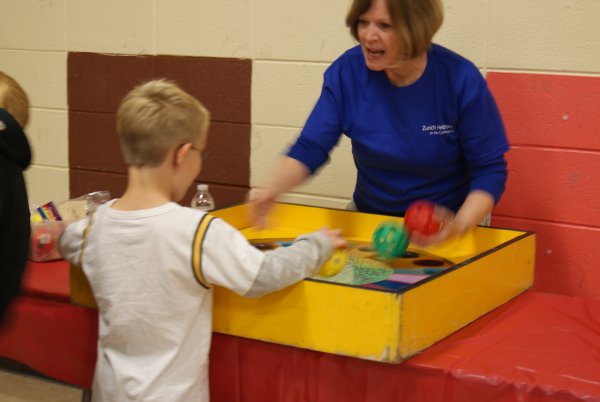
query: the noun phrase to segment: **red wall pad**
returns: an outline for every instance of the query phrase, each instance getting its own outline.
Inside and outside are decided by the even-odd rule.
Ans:
[[[487,77],[488,83],[496,99],[504,120],[511,144],[542,146],[549,147],[600,150],[600,136],[595,134],[600,126],[600,114],[597,109],[600,104],[600,77],[532,74],[488,72]]]
[[[600,233],[600,178],[600,135],[596,134],[600,125],[598,106],[600,102],[600,77],[489,72],[487,79],[503,116],[511,146],[507,156],[509,174],[505,194],[494,211],[492,225],[536,232],[538,241],[534,290],[600,299],[600,273],[596,268],[600,250],[596,247]]]
[[[600,228],[595,228],[549,222],[529,221],[519,219],[500,217],[494,217],[493,223],[495,226],[516,228],[530,230],[536,233],[536,269],[533,290],[568,295],[579,295],[596,299],[600,299],[600,269],[598,269],[598,245],[600,245]]]
[[[596,201],[600,198],[600,188],[598,176],[600,168],[600,135],[594,135],[600,125],[600,114],[597,109],[600,102],[600,78],[551,75],[488,73],[488,81],[502,113],[511,145],[508,156],[509,168],[509,180],[506,193],[496,212],[501,215],[555,221],[600,227],[600,209]]]

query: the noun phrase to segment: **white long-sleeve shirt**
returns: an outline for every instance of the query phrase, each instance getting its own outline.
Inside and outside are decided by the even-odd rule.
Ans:
[[[313,275],[331,255],[333,245],[324,234],[318,232],[302,238],[291,246],[263,253],[248,243],[241,233],[227,223],[204,213],[172,203],[142,211],[121,211],[110,208],[111,202],[99,207],[91,217],[71,224],[60,239],[61,252],[66,259],[81,266],[89,281],[100,312],[98,355],[92,394],[94,401],[209,401],[208,358],[212,328],[212,285],[222,286],[242,295],[255,296],[280,289]]]

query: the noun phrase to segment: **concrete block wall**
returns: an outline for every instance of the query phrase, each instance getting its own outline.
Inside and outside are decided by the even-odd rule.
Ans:
[[[319,94],[322,74],[330,62],[354,43],[342,22],[350,0],[308,0],[297,2],[278,0],[87,0],[5,1],[0,14],[0,68],[18,79],[30,95],[33,108],[28,134],[34,150],[34,164],[26,174],[31,201],[38,203],[77,196],[84,191],[109,187],[117,196],[124,183],[124,172],[112,134],[110,104],[143,77],[166,72],[219,113],[212,123],[216,135],[228,139],[210,144],[223,154],[199,180],[212,183],[223,206],[242,200],[247,189],[260,183],[280,154],[298,133]],[[506,194],[494,212],[492,224],[536,231],[538,235],[535,288],[543,291],[600,298],[600,250],[600,210],[595,201],[600,197],[600,146],[596,132],[600,124],[600,3],[596,0],[445,0],[446,19],[435,41],[473,60],[486,76],[503,114],[512,148],[508,155],[510,175]],[[330,162],[317,177],[285,197],[286,201],[342,208],[351,197],[355,174],[348,141],[342,139]],[[195,80],[207,79],[199,74],[215,62],[236,77],[236,88],[221,98],[218,85],[206,89]],[[99,78],[93,62],[78,66],[75,61],[101,59],[116,75]],[[147,67],[127,73],[117,66],[138,61],[140,55],[151,60]],[[98,91],[103,88],[113,96],[103,104]],[[172,55],[169,69],[155,67]],[[249,118],[239,118],[230,106],[245,112]],[[106,157],[93,159],[93,151],[101,149]],[[93,107],[82,108],[86,95]]]

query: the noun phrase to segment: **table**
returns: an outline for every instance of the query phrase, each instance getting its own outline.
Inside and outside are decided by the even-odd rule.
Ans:
[[[520,401],[527,402],[600,402],[600,301],[528,291],[400,364],[382,363],[214,333],[210,360],[211,397],[213,402],[335,402],[379,402],[383,401],[408,402]],[[96,354],[97,328],[97,310],[71,305],[67,299],[69,265],[64,260],[51,263],[28,263],[23,293],[10,308],[10,322],[0,330],[0,355],[21,362],[49,377],[79,386],[90,387]],[[41,278],[54,275],[54,280]]]
[[[473,401],[500,402],[518,401],[523,402],[584,402],[600,401],[600,301],[528,291],[419,354],[400,364],[390,364],[340,356],[220,334],[214,334],[211,355],[211,397],[213,402],[263,402],[267,401],[290,402],[331,402],[335,401],[354,402],[469,402]]]

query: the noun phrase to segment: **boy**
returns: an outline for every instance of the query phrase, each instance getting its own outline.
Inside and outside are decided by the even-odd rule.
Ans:
[[[291,246],[264,253],[252,247],[239,232],[225,222],[200,211],[177,205],[201,169],[203,151],[206,147],[209,113],[197,100],[172,83],[164,80],[154,80],[135,88],[122,100],[117,113],[117,126],[123,155],[128,166],[128,185],[122,197],[100,206],[92,216],[68,226],[60,241],[61,251],[68,260],[81,265],[91,285],[100,313],[100,328],[96,369],[92,393],[94,401],[208,401],[208,356],[211,334],[212,312],[212,285],[226,287],[241,295],[253,297],[283,288],[316,273],[335,248],[346,244],[337,231],[324,230],[302,237]]]
[[[30,215],[26,187],[23,175],[23,171],[28,167],[31,161],[31,152],[27,138],[23,130],[27,125],[29,117],[29,103],[27,95],[21,86],[10,76],[0,71],[0,226],[0,255],[2,259],[0,266],[0,325],[3,320],[9,303],[19,292],[22,274],[27,261],[30,232]]]

